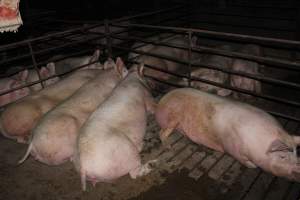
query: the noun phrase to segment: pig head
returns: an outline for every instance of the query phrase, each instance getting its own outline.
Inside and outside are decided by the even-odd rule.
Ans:
[[[276,139],[272,141],[267,150],[266,155],[270,161],[270,163],[269,163],[271,171],[275,174],[279,176],[287,177],[292,180],[298,181],[299,183],[300,179],[300,137],[298,136],[291,136],[287,139]]]

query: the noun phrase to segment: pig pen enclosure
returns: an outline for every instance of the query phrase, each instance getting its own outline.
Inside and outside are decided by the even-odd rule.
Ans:
[[[233,26],[232,31],[220,31],[209,26],[214,23],[218,26],[225,26],[214,22],[197,21],[195,16],[200,14],[204,20],[205,8],[198,12],[189,5],[179,5],[174,7],[113,20],[107,20],[100,22],[59,21],[66,30],[46,32],[41,36],[0,46],[1,62],[1,78],[11,76],[26,68],[36,70],[50,62],[57,62],[64,59],[93,53],[97,49],[101,50],[101,63],[108,57],[122,57],[127,66],[136,63],[139,56],[143,55],[181,64],[182,68],[180,72],[167,69],[162,69],[157,66],[145,64],[145,68],[156,70],[171,76],[167,81],[146,73],[147,80],[159,83],[161,87],[155,88],[152,92],[156,100],[168,91],[178,87],[193,87],[195,83],[201,83],[227,89],[236,94],[247,94],[249,98],[237,99],[259,107],[275,116],[290,134],[300,135],[300,118],[299,114],[300,98],[300,65],[299,58],[300,42],[295,40],[287,40],[290,36],[288,31],[281,29],[275,30],[271,23],[266,27],[259,27],[259,23],[247,25],[263,32],[262,36],[247,35],[247,31],[232,33],[237,29],[238,25]],[[147,175],[134,180],[127,176],[121,178],[112,183],[98,183],[94,188],[89,183],[87,192],[81,192],[80,177],[70,162],[57,166],[48,166],[40,163],[31,158],[21,165],[17,165],[18,160],[24,155],[27,145],[17,143],[1,136],[0,141],[0,199],[171,199],[244,200],[257,199],[296,200],[300,198],[300,184],[286,179],[277,177],[258,169],[249,169],[227,154],[218,152],[194,143],[179,133],[173,134],[167,141],[171,148],[164,148],[159,139],[159,127],[153,116],[149,114],[144,146],[141,156],[144,162],[155,158],[159,162],[153,167],[153,171]],[[206,77],[193,76],[192,71],[201,67],[232,76],[238,76],[258,81],[261,85],[261,91],[253,91],[233,86],[227,81],[223,82],[213,81]],[[222,57],[251,61],[259,65],[257,73],[250,73],[223,67],[219,64],[201,62],[200,56],[215,55]],[[178,49],[186,52],[187,59],[164,55],[164,52],[155,53],[146,48],[161,47],[168,49]],[[0,94],[4,95],[21,88],[41,83],[44,88],[43,81],[57,76],[61,77],[77,69],[89,65],[90,63],[69,71],[64,71],[44,79],[29,83],[19,87],[10,89]],[[245,53],[238,50],[248,44],[260,45],[264,54],[254,55]],[[173,42],[170,38],[181,36],[187,41],[185,46]],[[222,45],[232,46],[230,50],[218,48]],[[194,37],[198,38],[196,44],[191,45]],[[128,56],[129,52],[134,53],[134,57]],[[237,12],[236,16],[244,14]],[[265,20],[266,16],[260,16]],[[232,94],[229,98],[234,98]]]

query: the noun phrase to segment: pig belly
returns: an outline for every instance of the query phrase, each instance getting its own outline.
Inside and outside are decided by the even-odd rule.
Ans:
[[[205,118],[203,118],[199,120],[199,117],[197,121],[197,116],[191,115],[189,117],[185,117],[185,119],[181,120],[177,129],[182,133],[185,135],[195,143],[204,145],[212,149],[222,152],[224,152],[223,146],[217,136],[213,130],[213,125],[206,121]]]

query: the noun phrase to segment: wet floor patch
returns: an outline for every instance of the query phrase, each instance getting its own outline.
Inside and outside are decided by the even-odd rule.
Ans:
[[[166,174],[166,179],[163,184],[154,186],[146,192],[145,192],[130,200],[164,200],[168,199],[177,200],[211,200],[215,199],[221,195],[223,195],[218,183],[217,183],[212,179],[208,177],[198,181],[188,176],[189,172],[186,168],[185,170],[176,171],[170,174]]]

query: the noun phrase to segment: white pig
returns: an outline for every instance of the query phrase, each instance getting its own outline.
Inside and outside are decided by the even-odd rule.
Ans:
[[[28,83],[34,82],[39,80],[38,74],[37,74],[36,70],[32,69],[28,70],[27,69],[21,71],[16,75],[6,78],[4,78],[0,79],[0,93],[3,92],[19,87]],[[0,106],[3,106],[7,104],[15,101],[35,91],[42,89],[42,87],[40,83],[38,83],[21,89],[15,90],[9,93],[0,96]],[[49,77],[55,74],[55,67],[53,63],[49,63],[46,67],[42,67],[39,71],[40,74],[42,79],[48,78]],[[59,80],[60,79],[56,77],[56,78],[49,79],[43,82],[45,87],[46,86],[51,85]]]
[[[18,142],[26,142],[29,136],[32,129],[43,115],[62,101],[70,96],[81,86],[92,78],[97,74],[98,70],[94,69],[95,70],[83,70],[76,72],[56,83],[36,93],[30,95],[13,104],[8,105],[5,109],[1,114],[0,119],[0,127],[1,133],[5,136],[9,138],[17,139]]]
[[[96,50],[92,56],[88,56],[72,57],[61,60],[55,62],[56,73],[58,74],[62,74],[72,70],[76,68],[77,67],[84,65],[87,65],[87,66],[80,68],[80,70],[87,69],[102,69],[103,67],[103,65],[99,62],[100,50]],[[56,56],[49,60],[57,59],[61,57],[61,55],[57,56]],[[86,64],[92,63],[94,63],[89,65]]]
[[[154,56],[143,55],[137,56],[140,54],[134,53],[129,54],[129,58],[136,58],[134,60],[140,63],[144,63],[161,69],[170,71],[179,74],[183,73],[187,73],[187,66],[182,64],[164,59],[153,57]],[[165,46],[158,46],[149,45],[142,47],[136,49],[138,50],[145,51],[149,53],[165,56],[176,59],[180,59],[184,61],[188,61],[189,56],[187,50],[177,48],[173,48]],[[158,79],[165,81],[170,80],[175,77],[166,73],[155,70],[146,67],[145,71],[145,75],[152,76]],[[180,35],[174,35],[176,36],[166,39],[161,40],[174,45],[184,46],[188,47],[189,41],[187,37]],[[165,89],[164,84],[154,81],[150,79],[149,82],[156,88]],[[196,45],[196,37],[193,37],[191,42],[192,47]],[[196,55],[192,54],[193,58]]]
[[[86,189],[86,178],[94,183],[99,182],[109,182],[129,173],[132,178],[146,174],[151,170],[148,163],[142,165],[139,154],[143,146],[143,139],[146,128],[146,110],[153,112],[154,108],[154,102],[141,75],[142,67],[138,72],[135,68],[131,68],[129,75],[114,89],[112,93],[96,110],[88,119],[84,124],[80,131],[78,139],[77,148],[78,152],[75,154],[74,163],[77,170],[80,171],[83,191]]]
[[[191,73],[191,77],[204,79],[207,80],[223,84],[229,83],[229,76],[228,74],[221,71],[209,69],[207,68],[200,68],[193,70]],[[204,54],[200,60],[198,62],[201,64],[213,66],[229,70],[230,68],[231,70],[232,62],[232,58],[223,56],[208,54]],[[226,89],[202,82],[198,81],[192,81],[191,84],[192,87],[208,92],[217,94],[221,96],[227,96],[231,94],[231,90]],[[224,45],[217,47],[217,49],[218,49],[230,51],[233,49],[228,45]],[[183,82],[187,82],[186,78]]]
[[[299,155],[296,154],[300,143],[300,137],[289,135],[282,127],[272,116],[261,110],[250,105],[224,98],[195,89],[188,88],[174,90],[165,95],[160,101],[156,109],[156,119],[161,127],[160,138],[163,141],[176,129],[196,143],[201,144],[218,151],[228,153],[245,165],[251,168],[260,167],[265,170],[270,172],[277,176],[286,177],[291,180],[300,181],[300,174]]]
[[[55,68],[55,64],[53,62],[46,64],[46,67],[42,67],[39,71],[41,78],[41,79],[45,79],[51,76],[56,74]],[[26,81],[26,83],[29,83],[34,82],[39,80],[38,73],[37,75],[36,70],[33,69],[28,71],[28,77]],[[56,77],[43,81],[44,86],[46,87],[58,81],[59,81],[59,77]],[[29,86],[31,92],[38,91],[42,89],[42,85],[39,83]]]
[[[108,60],[104,65],[104,71],[100,71],[95,77],[81,87],[71,96],[56,107],[44,115],[32,132],[33,136],[27,151],[23,159],[19,163],[23,162],[29,154],[33,155],[35,159],[49,165],[58,165],[70,159],[73,155],[78,132],[82,125],[90,115],[105,99],[111,92],[118,82],[127,75],[127,70],[120,58],[117,58],[116,65],[113,60]]]
[[[259,93],[261,92],[261,84],[259,81],[241,76],[233,75],[231,75],[230,80],[230,84],[233,88],[234,87],[247,90],[252,92]],[[259,64],[256,62],[247,60],[239,59],[234,59],[232,67],[232,70],[239,72],[249,73],[250,74],[255,75],[259,75]],[[239,52],[251,55],[258,56],[262,56],[262,50],[260,46],[256,45],[244,45]],[[247,99],[251,97],[251,96],[243,94],[236,92],[234,92],[234,97],[242,99]]]

